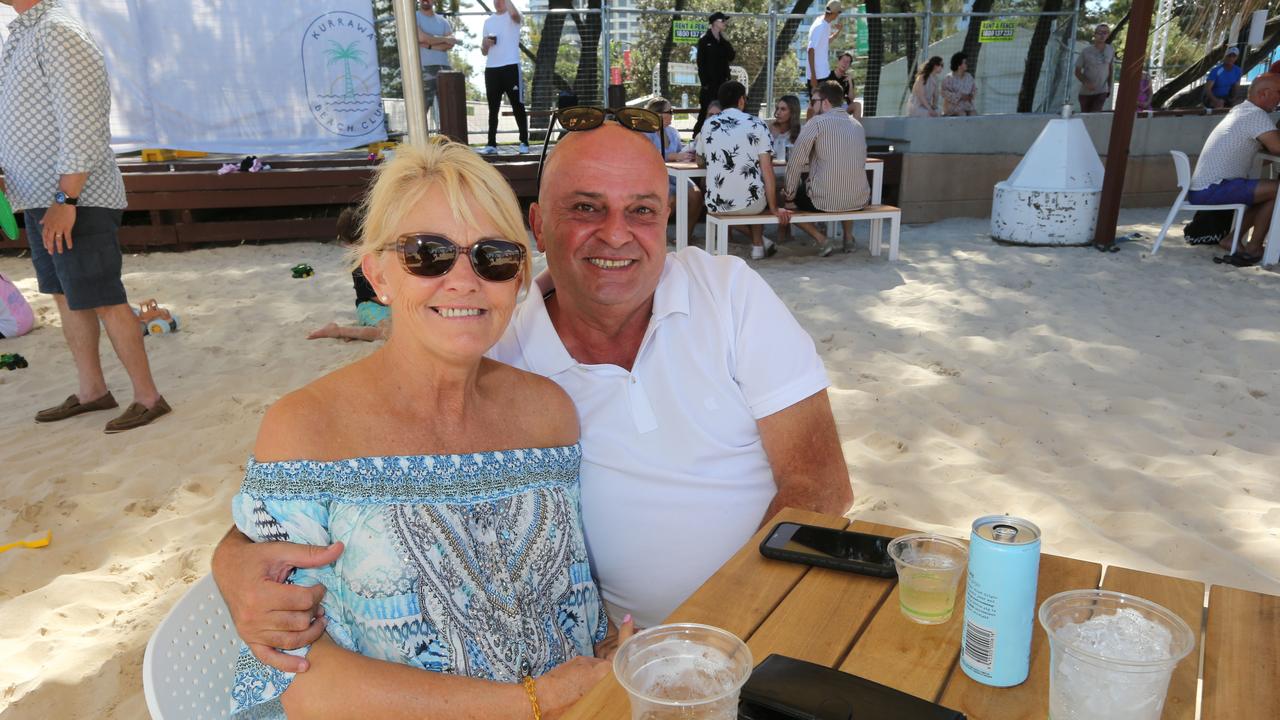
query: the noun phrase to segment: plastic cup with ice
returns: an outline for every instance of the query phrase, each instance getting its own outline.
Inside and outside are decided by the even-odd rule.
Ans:
[[[750,675],[753,665],[751,653],[745,644],[733,634],[719,628],[697,624],[672,624],[653,627],[638,633],[623,643],[613,659],[614,673],[620,683],[629,693],[633,720],[736,720],[739,691]]]
[[[1135,596],[1104,590],[1074,590],[1057,594],[1045,600],[1039,611],[1039,620],[1049,636],[1051,651],[1050,692],[1050,719],[1058,720],[1159,720],[1174,667],[1195,647],[1195,637],[1186,622],[1166,608]]]
[[[948,537],[926,533],[913,533],[895,538],[888,546],[888,552],[897,567],[900,610],[909,620],[924,624],[938,624],[946,622],[951,618],[954,610],[957,587],[966,565],[967,549],[963,543]]]

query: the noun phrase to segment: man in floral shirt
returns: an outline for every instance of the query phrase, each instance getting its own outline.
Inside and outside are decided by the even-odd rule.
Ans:
[[[769,212],[777,215],[780,225],[789,222],[790,212],[777,203],[776,181],[772,161],[770,132],[764,122],[758,117],[745,113],[746,89],[740,82],[730,81],[720,85],[717,97],[723,111],[707,120],[697,140],[696,150],[700,164],[707,166],[707,187],[704,201],[708,213],[740,215],[760,214],[767,207]],[[777,252],[774,243],[763,238],[763,226],[751,224],[752,259],[761,259]]]

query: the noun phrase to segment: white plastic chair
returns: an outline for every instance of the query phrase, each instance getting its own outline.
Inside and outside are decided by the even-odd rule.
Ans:
[[[1175,218],[1178,212],[1204,210],[1234,210],[1232,254],[1236,252],[1243,221],[1243,215],[1249,206],[1243,204],[1199,205],[1185,202],[1191,179],[1190,161],[1185,153],[1175,150],[1171,150],[1176,172],[1179,193],[1156,239],[1152,249],[1152,256],[1156,253]]]
[[[234,668],[239,649],[239,641],[228,610],[210,574],[193,585],[158,626],[146,646],[143,667],[144,694],[150,714],[155,720],[220,719],[230,715]]]

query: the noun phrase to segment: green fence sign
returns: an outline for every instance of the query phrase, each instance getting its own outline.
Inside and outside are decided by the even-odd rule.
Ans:
[[[696,45],[706,28],[706,23],[696,20],[674,20],[672,26],[672,39],[675,44]]]
[[[867,21],[865,17],[865,5],[858,5],[856,10],[859,15],[855,26],[856,30],[855,51],[859,57],[863,58],[867,57],[869,47]]]
[[[1010,42],[1014,40],[1015,24],[1013,21],[989,20],[983,20],[980,25],[979,43],[1004,42]]]

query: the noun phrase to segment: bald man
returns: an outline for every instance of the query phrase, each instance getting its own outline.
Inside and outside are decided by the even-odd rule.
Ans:
[[[1254,265],[1261,257],[1276,198],[1278,181],[1253,179],[1249,177],[1256,154],[1263,149],[1272,154],[1280,154],[1280,134],[1270,116],[1280,102],[1280,75],[1267,73],[1260,76],[1251,83],[1247,100],[1234,107],[1212,132],[1198,158],[1187,196],[1188,202],[1207,205],[1228,204],[1244,204],[1249,206],[1244,218],[1244,225],[1253,227],[1250,237],[1236,253],[1219,260],[1234,265]],[[1229,250],[1231,241],[1228,236],[1221,240],[1222,247]]]
[[[573,397],[582,427],[581,503],[588,550],[609,613],[616,622],[629,613],[641,627],[660,623],[748,540],[764,521],[786,506],[842,515],[853,501],[850,484],[826,390],[829,383],[812,341],[760,276],[737,257],[713,257],[693,247],[671,255],[666,252],[667,182],[662,160],[645,135],[610,122],[596,129],[569,133],[548,158],[537,203],[530,208],[530,226],[548,267],[516,310],[506,334],[489,353],[493,358],[550,377]],[[309,624],[323,591],[276,584],[288,567],[330,564],[341,550],[272,543],[253,545],[233,528],[215,553],[214,572],[241,634],[261,660],[287,671],[301,671],[306,661],[272,649],[305,646],[323,631]]]

